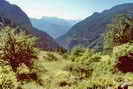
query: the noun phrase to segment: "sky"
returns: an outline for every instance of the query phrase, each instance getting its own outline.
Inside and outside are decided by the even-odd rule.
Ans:
[[[133,3],[133,0],[6,0],[13,4],[15,4],[19,6],[29,17],[36,18],[40,18],[44,16],[55,17],[67,19],[72,19],[74,20],[79,19],[83,19],[89,16],[95,12],[100,12],[104,10],[108,9],[116,5],[126,3]]]

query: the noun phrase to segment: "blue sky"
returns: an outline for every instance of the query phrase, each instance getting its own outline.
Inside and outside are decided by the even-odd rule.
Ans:
[[[41,18],[43,16],[51,16],[68,19],[83,19],[89,16],[95,12],[100,12],[106,9],[108,9],[116,5],[126,3],[133,3],[133,0],[6,0],[13,4],[15,4],[19,6],[22,10],[26,12],[26,14],[30,17],[37,18]]]

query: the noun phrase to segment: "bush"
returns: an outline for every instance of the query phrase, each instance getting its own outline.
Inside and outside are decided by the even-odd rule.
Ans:
[[[60,87],[71,86],[71,84],[72,84],[76,81],[72,79],[73,75],[72,77],[71,73],[62,71],[63,72],[58,72],[56,75],[56,80],[55,78],[56,84]]]
[[[112,56],[116,58],[116,59],[120,57],[120,56],[124,56],[128,55],[128,54],[133,52],[133,44],[131,43],[126,43],[128,44],[124,44],[113,48],[113,52]]]
[[[81,46],[77,46],[73,48],[72,47],[71,54],[71,55],[78,56],[80,56],[84,53],[85,49],[85,48]]]
[[[36,38],[30,36],[25,34],[24,32],[18,32],[14,29],[9,27],[5,27],[5,29],[4,27],[0,33],[0,58],[3,60],[8,61],[8,62],[12,67],[13,71],[15,71],[16,72],[18,67],[23,64],[24,64],[30,68],[32,67],[33,59],[36,59],[37,57],[36,55],[37,53],[34,48],[35,46],[35,42]]]
[[[132,24],[133,17],[131,17],[127,15],[119,15],[114,21],[112,24],[108,25],[108,27],[109,31],[105,34],[105,39],[104,48],[107,49],[111,49],[113,47],[121,45],[126,43],[131,42],[133,41],[133,22]]]
[[[78,46],[74,47],[71,51],[71,53],[69,59],[73,61],[74,62],[80,62],[81,63],[85,60],[86,60],[94,54],[92,53],[94,53],[92,49],[81,47],[83,46]]]
[[[56,51],[57,52],[61,55],[68,52],[67,51],[65,48],[57,48]]]
[[[78,57],[80,58],[75,60],[78,61],[76,62],[83,63],[93,56],[94,53],[93,50],[92,50],[88,48],[89,49],[86,49],[82,55],[83,56]]]
[[[44,59],[48,61],[57,61],[58,59],[53,53],[49,52],[45,55],[47,56],[44,56]]]
[[[133,72],[133,68],[132,70],[133,64],[133,59],[132,61],[133,57],[133,48],[132,43],[126,43],[128,44],[124,44],[120,46],[115,47],[113,50],[113,56],[112,54],[114,61],[115,59],[115,67],[117,71],[126,72],[124,73],[129,72]]]
[[[0,89],[17,89],[19,85],[19,82],[17,82],[16,74],[13,72],[11,67],[7,65],[5,66],[0,66]]]
[[[79,63],[73,62],[69,64],[70,65],[65,66],[64,70],[70,72],[75,76],[77,76],[75,77],[79,80],[82,80],[87,78],[91,76],[92,72],[92,69],[88,67],[85,65]]]

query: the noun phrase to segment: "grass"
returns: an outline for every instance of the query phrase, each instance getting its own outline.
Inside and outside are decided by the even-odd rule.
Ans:
[[[41,66],[41,68],[43,68],[48,71],[44,72],[43,72],[39,74],[40,76],[39,75],[40,79],[44,80],[43,81],[44,86],[43,84],[43,86],[47,89],[54,89],[59,88],[58,86],[58,82],[63,80],[65,76],[65,73],[67,77],[67,72],[69,75],[69,72],[65,71],[64,68],[71,63],[70,61],[66,60],[60,55],[56,53],[50,53],[52,54],[59,60],[55,61],[50,61],[46,60],[44,56],[47,56],[47,52],[41,51],[38,57],[39,58],[39,62],[38,60],[37,65]],[[36,84],[32,83],[31,83],[27,83],[29,84],[24,85],[24,89],[44,89]],[[62,76],[62,80],[61,78]],[[60,89],[62,89],[61,87]]]
[[[96,62],[95,62],[89,65],[90,68],[91,66],[94,70],[92,75],[87,78],[79,79],[79,76],[82,75],[78,72],[74,72],[74,73],[66,69],[66,67],[73,67],[73,68],[77,66],[78,67],[79,65],[71,61],[73,60],[67,60],[63,57],[64,56],[57,53],[51,52],[49,53],[56,58],[57,59],[59,60],[54,61],[50,61],[46,59],[48,55],[47,56],[48,52],[43,51],[42,50],[38,56],[39,60],[36,62],[36,65],[40,66],[40,67],[44,71],[39,73],[39,77],[42,81],[42,86],[39,85],[34,82],[30,82],[23,85],[23,88],[26,89],[86,89],[90,87],[93,87],[98,86],[103,88],[104,87],[108,87],[109,85],[113,85],[110,87],[112,87],[119,84],[123,82],[127,79],[131,81],[132,81],[133,78],[132,77],[133,75],[131,74],[127,75],[119,73],[113,74],[111,72],[113,65],[109,63],[111,63],[113,62],[110,55],[101,55],[101,58],[99,54],[93,57],[92,55],[92,58],[93,60],[97,58],[99,58],[98,60],[100,61]],[[133,87],[129,87],[129,89],[132,89]],[[62,84],[66,84],[64,85],[62,87]],[[95,88],[98,89],[102,89],[100,88]],[[122,78],[122,82],[121,80]],[[111,77],[113,78],[110,78]],[[101,83],[102,82],[104,83]]]
[[[35,70],[37,73],[39,81],[23,81],[25,82],[21,85],[22,87],[22,89],[91,89],[105,89],[109,87],[113,87],[125,82],[133,82],[133,74],[131,73],[121,73],[117,72],[113,73],[114,63],[116,58],[118,58],[118,56],[109,55],[107,55],[99,53],[90,55],[90,53],[89,51],[85,51],[85,53],[81,53],[84,55],[75,56],[75,55],[68,54],[66,55],[70,57],[65,58],[64,55],[63,55],[53,52],[40,51],[40,52],[38,55],[38,61],[37,59],[34,63],[34,67],[37,68],[37,71]],[[77,60],[75,61],[71,60],[71,56],[75,58]],[[132,86],[128,88],[131,89],[133,88]],[[114,55],[117,53],[115,52],[114,52]],[[24,72],[24,69],[21,71]],[[50,58],[50,60],[48,59],[46,58]],[[87,72],[87,77],[86,75]]]

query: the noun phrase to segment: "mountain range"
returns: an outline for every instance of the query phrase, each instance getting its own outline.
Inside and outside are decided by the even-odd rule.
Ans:
[[[92,15],[88,17],[83,20],[67,20],[54,17],[42,17],[41,19],[37,19],[31,18],[31,19],[17,6],[9,3],[5,0],[0,0],[0,18],[2,18],[10,20],[12,24],[13,24],[20,27],[29,34],[33,36],[35,36],[39,39],[37,43],[37,47],[38,47],[45,50],[54,50],[59,48],[62,46],[67,49],[70,49],[74,47],[74,46],[81,45],[85,47],[87,47],[97,49],[102,45],[103,41],[103,35],[107,30],[107,25],[110,24],[115,17],[120,14],[128,14],[133,15],[133,3],[122,4],[111,8],[112,9],[105,10],[101,12],[96,12]],[[56,40],[54,39],[55,37],[56,39]]]
[[[47,16],[43,17],[39,19],[31,18],[30,20],[34,27],[35,27],[41,30],[42,31],[46,32],[51,36],[54,38],[57,38],[63,35],[75,24],[80,20],[71,20],[63,19],[55,17],[45,17]]]
[[[93,48],[98,49],[101,44],[103,40],[103,35],[107,30],[106,31],[107,27],[107,24],[110,24],[115,17],[120,14],[128,14],[133,15],[133,3],[126,3],[128,4],[124,4],[118,5],[117,6],[110,8],[112,9],[105,10],[99,13],[100,12],[97,12],[83,20],[73,26],[67,33],[62,36],[61,35],[58,39],[57,37],[57,42],[63,46],[65,48],[70,49],[77,45],[81,45],[85,47]]]
[[[12,24],[16,24],[15,25],[20,27],[29,34],[38,38],[39,38],[38,42],[37,43],[37,47],[38,47],[45,50],[54,50],[58,48],[60,48],[60,47],[54,39],[45,32],[42,31],[37,29],[38,28],[33,27],[31,23],[29,18],[28,17],[18,6],[11,4],[4,0],[0,0],[0,18],[5,18],[11,21]]]

